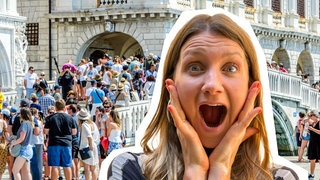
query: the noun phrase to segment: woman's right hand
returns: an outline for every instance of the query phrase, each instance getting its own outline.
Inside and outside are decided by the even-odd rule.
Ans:
[[[179,97],[175,85],[174,81],[170,79],[166,79],[166,87],[170,94],[170,105],[167,107],[171,115],[177,130],[177,134],[181,145],[185,168],[184,173],[184,179],[207,179],[207,175],[209,167],[209,162],[208,157],[196,132],[189,122],[186,118],[185,114],[181,107]]]

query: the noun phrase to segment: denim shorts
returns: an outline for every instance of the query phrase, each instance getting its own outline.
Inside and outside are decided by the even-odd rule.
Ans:
[[[302,140],[310,140],[310,134],[307,134],[307,136],[302,136]]]
[[[72,165],[72,147],[66,146],[49,146],[48,149],[47,154],[48,152],[48,164],[49,166],[62,167],[71,167]]]
[[[22,146],[19,154],[19,157],[21,157],[25,158],[27,162],[31,162],[30,161],[33,155],[32,145],[28,144],[30,145]]]

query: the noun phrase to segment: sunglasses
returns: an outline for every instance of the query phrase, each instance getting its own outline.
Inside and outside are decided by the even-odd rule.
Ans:
[[[46,76],[43,74],[39,75],[42,76]]]
[[[104,108],[110,108],[110,106],[104,106]]]
[[[49,112],[49,114],[54,114],[54,112]]]

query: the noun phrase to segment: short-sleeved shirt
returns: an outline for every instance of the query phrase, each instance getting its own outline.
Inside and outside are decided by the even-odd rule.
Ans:
[[[26,88],[33,88],[33,86],[36,82],[36,81],[38,78],[37,74],[35,73],[30,74],[29,72],[25,74],[25,78],[24,78],[26,81]]]
[[[17,139],[19,139],[20,135],[20,134],[22,131],[26,133],[25,138],[21,144],[22,146],[26,146],[30,144],[31,144],[32,139],[33,129],[31,123],[28,121],[25,120],[21,122],[21,126],[19,128],[17,132]]]
[[[72,146],[72,129],[76,129],[76,125],[71,116],[65,113],[61,113],[59,112],[49,116],[46,118],[45,129],[49,129],[49,138],[50,136],[49,142],[49,146]]]
[[[9,120],[9,125],[13,126],[12,127],[12,133],[13,135],[17,136],[18,132],[17,134],[19,127],[20,129],[21,124],[20,119],[20,114],[18,114],[14,116],[11,120],[10,122]],[[39,126],[38,122],[36,118],[33,118],[35,127],[39,127]]]
[[[98,75],[98,71],[94,68],[92,70],[88,69],[87,72],[87,78],[92,79],[94,79],[96,75],[97,73]]]
[[[78,67],[78,71],[80,72],[80,81],[85,81],[86,79],[86,75],[84,75],[84,73],[87,67],[87,65],[83,64],[85,65],[82,65]]]
[[[100,89],[94,89],[91,91],[92,101],[93,99],[93,104],[101,103],[103,102],[103,98],[105,95],[105,93]]]

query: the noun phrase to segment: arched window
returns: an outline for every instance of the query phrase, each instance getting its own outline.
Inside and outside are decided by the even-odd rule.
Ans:
[[[272,10],[275,12],[281,12],[281,7],[280,0],[272,0]]]
[[[305,18],[305,7],[304,9],[305,5],[305,1],[303,0],[297,0],[297,12],[298,14],[301,18]]]
[[[253,0],[244,0],[245,5],[248,7],[254,7],[254,5]]]

